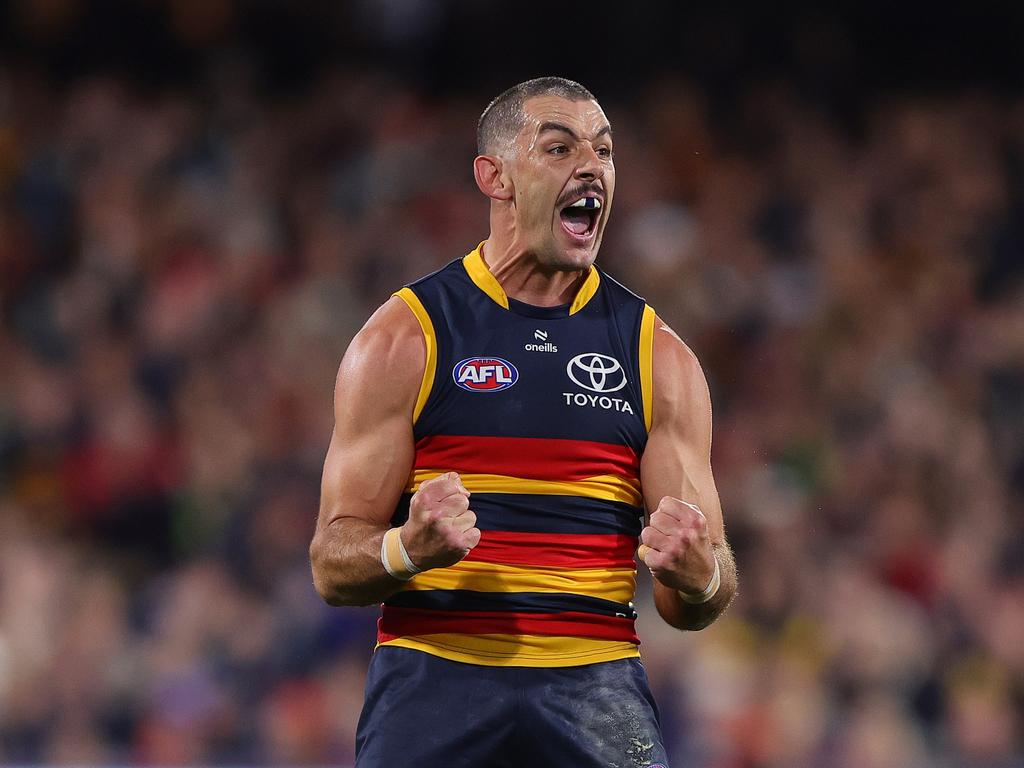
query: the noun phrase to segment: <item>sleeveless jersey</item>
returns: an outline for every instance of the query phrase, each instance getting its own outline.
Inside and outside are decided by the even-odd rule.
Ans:
[[[634,556],[644,515],[638,467],[651,421],[654,311],[640,298],[593,267],[570,306],[537,307],[508,298],[482,258],[481,247],[396,293],[418,317],[426,343],[426,366],[414,414],[415,457],[411,476],[391,523],[399,526],[408,519],[409,499],[424,481],[451,470],[460,473],[481,531],[481,542],[458,564],[419,573],[385,601],[378,627],[378,645],[412,648],[457,661],[488,665],[543,667],[571,666],[639,656],[633,604],[636,573]]]

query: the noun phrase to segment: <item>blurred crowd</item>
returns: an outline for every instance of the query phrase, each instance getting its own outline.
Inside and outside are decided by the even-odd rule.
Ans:
[[[332,427],[332,387],[338,363],[353,333],[393,289],[470,251],[487,233],[487,206],[471,182],[475,120],[490,96],[427,98],[379,75],[327,74],[301,98],[268,102],[239,70],[217,70],[200,96],[139,91],[114,78],[95,77],[60,86],[0,71],[0,763],[349,765],[378,610],[328,608],[312,589],[307,550],[317,512],[320,470]],[[678,633],[660,622],[649,600],[649,574],[640,573],[641,648],[676,764],[722,768],[1011,768],[1024,759],[1024,102],[973,94],[878,99],[852,124],[838,124],[778,82],[749,88],[726,123],[684,79],[666,78],[605,106],[614,128],[619,188],[599,262],[652,304],[698,354],[709,378],[715,411],[714,468],[741,577],[740,597],[726,615],[703,633]]]

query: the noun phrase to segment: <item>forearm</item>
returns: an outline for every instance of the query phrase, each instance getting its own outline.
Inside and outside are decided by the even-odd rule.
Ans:
[[[389,527],[353,518],[337,519],[317,531],[310,548],[310,557],[315,587],[324,600],[334,606],[365,606],[379,603],[400,589],[403,583],[389,575],[383,566],[380,556],[382,539]]]
[[[719,565],[721,582],[718,592],[708,602],[696,605],[685,602],[674,589],[654,579],[654,599],[658,612],[667,623],[678,629],[695,631],[703,629],[715,621],[726,609],[735,597],[738,583],[736,564],[730,546],[726,543],[712,545]]]

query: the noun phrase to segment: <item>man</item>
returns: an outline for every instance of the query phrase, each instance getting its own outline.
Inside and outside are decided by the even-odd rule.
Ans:
[[[470,254],[395,294],[355,337],[340,366],[335,393],[335,428],[325,463],[319,521],[310,552],[316,588],[331,605],[384,604],[357,739],[357,766],[648,766],[668,764],[634,631],[635,550],[654,576],[654,601],[663,620],[680,629],[702,629],[723,612],[736,591],[736,574],[710,465],[711,409],[706,381],[694,355],[643,301],[593,267],[616,190],[611,126],[590,91],[562,78],[543,78],[520,84],[496,98],[481,115],[473,176],[490,202],[490,235]]]

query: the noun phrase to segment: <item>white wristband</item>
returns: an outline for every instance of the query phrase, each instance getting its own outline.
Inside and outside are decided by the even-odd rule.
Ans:
[[[720,588],[721,582],[720,566],[716,556],[715,561],[715,570],[710,582],[704,590],[698,594],[687,593],[677,589],[680,598],[685,602],[694,605],[704,604],[712,599]]]
[[[422,571],[411,560],[400,537],[400,528],[391,528],[385,534],[382,540],[380,559],[384,568],[393,578],[403,581],[407,581]]]
[[[397,539],[401,558],[405,567],[405,569],[413,575],[420,573],[422,569],[416,566],[412,561],[406,549],[399,533],[396,537]]]

